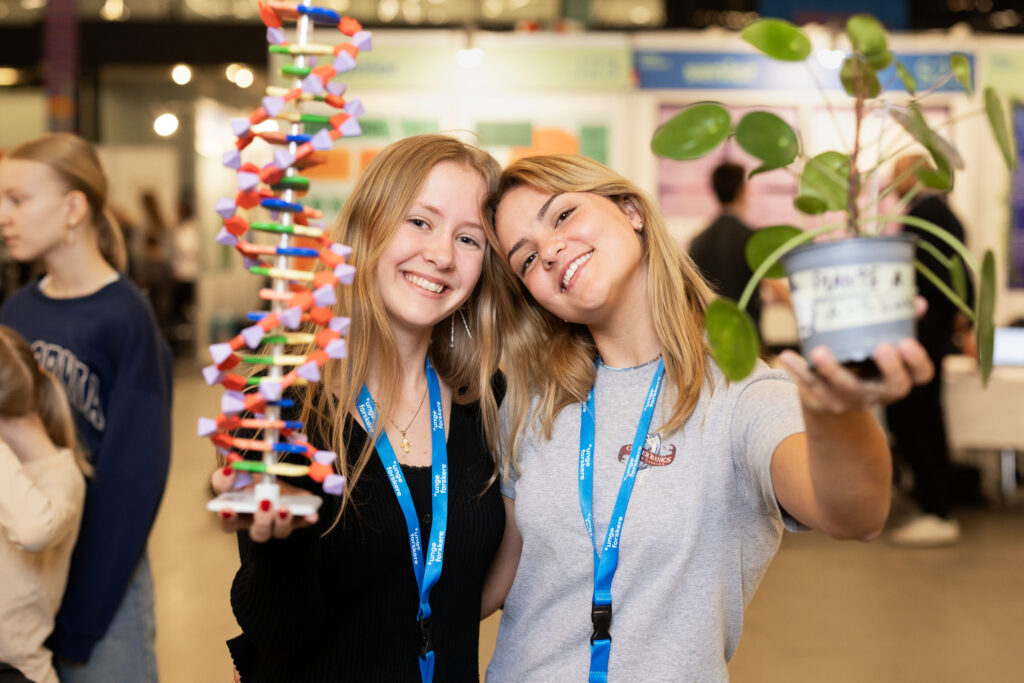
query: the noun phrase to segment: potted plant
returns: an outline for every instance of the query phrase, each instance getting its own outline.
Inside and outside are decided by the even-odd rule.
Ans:
[[[841,210],[843,219],[806,231],[785,224],[758,229],[745,248],[753,274],[738,302],[719,297],[708,307],[707,328],[712,352],[725,374],[735,380],[746,376],[753,369],[760,347],[756,325],[744,309],[762,277],[789,277],[803,352],[824,342],[842,363],[868,363],[876,343],[914,336],[914,268],[919,270],[974,322],[982,381],[988,380],[992,365],[995,262],[989,250],[980,264],[962,242],[935,224],[905,215],[878,215],[878,201],[903,179],[899,177],[872,195],[864,191],[868,179],[880,172],[885,156],[866,170],[860,166],[862,120],[870,113],[884,111],[924,148],[931,163],[910,169],[918,181],[903,203],[923,188],[946,193],[953,187],[954,170],[963,166],[953,146],[928,126],[918,102],[931,91],[918,94],[914,77],[891,53],[883,26],[873,16],[861,14],[850,17],[845,28],[852,50],[841,66],[840,81],[853,102],[855,135],[849,152],[827,151],[808,159],[802,153],[798,135],[779,117],[767,111],[750,111],[734,125],[726,108],[714,102],[701,102],[685,109],[656,130],[650,146],[657,155],[676,160],[693,160],[709,153],[730,137],[762,163],[750,175],[792,166],[799,177],[799,193],[793,202],[799,211],[810,216]],[[803,30],[783,20],[765,18],[747,25],[741,37],[771,59],[795,62],[808,59],[813,45]],[[916,248],[913,236],[878,234],[885,221],[911,224],[950,245],[954,256],[949,258],[922,242],[949,273],[936,273],[914,260]],[[1014,167],[1013,143],[1000,99],[991,89],[985,89],[984,100],[988,121],[1008,167]],[[877,74],[895,61],[895,71],[909,95],[897,103],[885,94]],[[969,61],[963,54],[951,54],[948,78],[956,78],[970,97],[973,93]],[[975,306],[968,305],[966,265],[974,274],[978,284]],[[813,244],[814,239],[829,233],[842,238]]]

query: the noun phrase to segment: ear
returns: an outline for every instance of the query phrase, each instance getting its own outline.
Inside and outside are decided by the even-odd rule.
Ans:
[[[627,196],[623,196],[618,198],[617,202],[620,208],[629,219],[634,229],[638,233],[642,231],[644,222],[632,198]]]
[[[87,198],[83,192],[79,190],[70,190],[65,196],[65,205],[67,212],[67,218],[69,226],[76,226],[88,219],[90,211]]]

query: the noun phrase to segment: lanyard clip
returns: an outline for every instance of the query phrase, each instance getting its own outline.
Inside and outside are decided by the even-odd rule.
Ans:
[[[431,617],[418,618],[420,633],[421,646],[420,653],[420,658],[425,658],[427,654],[433,650]]]
[[[591,618],[594,630],[590,640],[591,644],[599,640],[611,641],[610,628],[612,620],[612,604],[600,605],[592,603],[592,607]]]

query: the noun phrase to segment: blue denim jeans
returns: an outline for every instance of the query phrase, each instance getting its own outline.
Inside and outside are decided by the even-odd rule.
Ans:
[[[155,623],[153,585],[148,556],[144,553],[132,577],[124,597],[106,634],[95,646],[88,662],[83,665],[70,665],[64,662],[58,662],[57,669],[61,683],[158,683],[155,649]]]

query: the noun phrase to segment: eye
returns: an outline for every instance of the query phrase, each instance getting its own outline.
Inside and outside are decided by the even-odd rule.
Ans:
[[[419,229],[424,230],[431,228],[429,224],[426,220],[419,218],[411,217],[406,219],[406,221],[414,226]]]
[[[555,221],[556,226],[560,225],[563,221],[567,220],[574,211],[576,207],[572,207],[561,212],[557,214]]]
[[[471,246],[479,247],[480,243],[476,239],[469,235],[461,235],[456,238],[460,243],[465,244]]]
[[[526,256],[520,266],[520,276],[524,276],[528,268],[536,258],[536,251]]]

